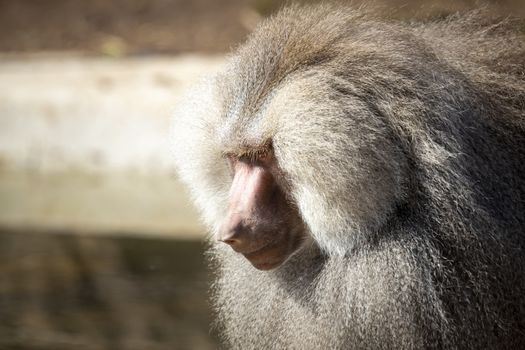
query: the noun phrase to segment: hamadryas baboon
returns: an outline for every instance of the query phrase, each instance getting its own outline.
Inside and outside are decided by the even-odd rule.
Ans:
[[[388,22],[346,7],[324,5],[315,7],[289,7],[267,20],[232,55],[223,70],[196,89],[190,99],[180,107],[175,124],[176,162],[183,180],[187,182],[216,242],[209,251],[218,276],[213,288],[219,326],[228,349],[414,349],[429,348],[512,349],[525,348],[525,40],[515,20],[493,20],[479,12],[454,16],[442,21],[423,24]]]

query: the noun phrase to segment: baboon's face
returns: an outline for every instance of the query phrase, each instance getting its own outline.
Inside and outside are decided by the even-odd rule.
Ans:
[[[276,161],[270,141],[265,146],[256,148],[249,148],[239,154],[226,154],[225,159],[231,169],[232,179],[229,195],[228,210],[217,235],[217,239],[231,246],[233,250],[244,255],[255,268],[262,270],[269,270],[282,264],[300,245],[304,232],[304,227],[297,208],[287,197],[284,190],[277,180],[281,173]]]

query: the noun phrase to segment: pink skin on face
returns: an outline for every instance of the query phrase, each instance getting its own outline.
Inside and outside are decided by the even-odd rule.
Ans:
[[[283,263],[290,254],[297,248],[299,240],[291,234],[293,227],[297,225],[297,217],[275,180],[274,176],[271,171],[273,163],[267,156],[263,161],[256,162],[242,159],[229,159],[234,173],[229,195],[229,208],[218,234],[218,240],[230,245],[234,251],[243,254],[257,269],[268,270],[276,267]]]

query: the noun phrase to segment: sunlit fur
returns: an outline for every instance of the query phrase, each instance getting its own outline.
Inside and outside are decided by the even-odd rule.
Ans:
[[[225,214],[231,178],[224,154],[262,147],[270,141],[284,179],[281,183],[299,209],[308,231],[302,248],[275,271],[257,271],[248,261],[223,244],[214,243],[209,253],[218,275],[213,289],[219,327],[227,349],[418,349],[427,348],[514,349],[525,348],[525,42],[518,23],[486,19],[484,13],[471,13],[424,25],[380,21],[362,11],[329,5],[309,8],[292,7],[263,22],[247,42],[236,50],[223,70],[196,89],[179,108],[174,124],[175,158],[182,179],[187,183],[213,235]]]

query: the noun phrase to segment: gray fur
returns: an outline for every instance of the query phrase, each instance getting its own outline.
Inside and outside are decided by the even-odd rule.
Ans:
[[[279,268],[268,272],[255,270],[248,261],[223,244],[214,244],[209,253],[219,274],[213,289],[219,324],[227,347],[238,349],[516,349],[525,347],[525,40],[512,21],[490,21],[481,13],[472,13],[428,24],[388,23],[348,7],[320,6],[311,8],[290,7],[264,22],[232,56],[223,71],[204,84],[178,112],[175,126],[176,158],[181,177],[188,183],[213,235],[226,211],[230,176],[222,154],[230,150],[261,145],[271,139],[285,179],[281,183],[298,207],[309,231],[304,246]]]

